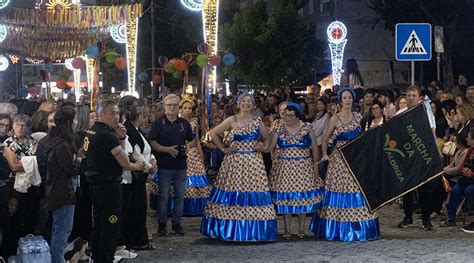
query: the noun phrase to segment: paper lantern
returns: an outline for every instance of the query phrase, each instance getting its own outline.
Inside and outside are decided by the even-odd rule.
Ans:
[[[183,58],[186,62],[186,63],[190,64],[193,59],[193,54],[191,53],[187,53],[185,54],[184,54]]]
[[[69,74],[66,72],[59,72],[58,75],[59,79],[61,79],[65,81],[67,81],[69,78]]]
[[[29,94],[33,97],[37,97],[40,93],[41,88],[38,86],[31,86],[33,87],[29,87],[28,90]]]
[[[161,76],[162,75],[153,75],[152,80],[152,81],[154,85],[158,85],[160,84],[162,79]]]
[[[165,72],[172,74],[176,71],[175,66],[174,64],[169,62],[170,63],[166,64],[164,68],[165,68]]]
[[[209,63],[213,66],[217,66],[221,64],[221,57],[217,55],[213,55],[215,56],[211,56],[209,60]]]
[[[118,57],[115,61],[115,66],[119,69],[123,69],[127,68],[127,62],[125,58],[123,57]]]
[[[85,62],[82,58],[78,57],[77,57],[73,59],[71,63],[73,68],[79,70],[83,68]]]
[[[105,55],[105,59],[107,63],[112,64],[114,64],[116,60],[119,55],[117,53],[111,52],[107,52]]]
[[[176,79],[181,79],[183,75],[183,73],[179,71],[175,71],[173,74],[173,77]]]
[[[27,97],[28,93],[29,93],[28,90],[27,86],[26,85],[24,86],[18,90],[18,93],[19,97],[23,98]]]
[[[142,72],[138,75],[138,79],[143,82],[145,82],[148,78],[148,73],[146,72]]]
[[[197,47],[199,53],[202,54],[208,54],[209,50],[209,45],[206,43],[202,43],[198,45],[198,49]]]
[[[196,57],[196,63],[199,67],[203,68],[201,67],[206,67],[208,63],[209,59],[208,60],[208,56],[201,54]]]
[[[181,59],[177,59],[176,61],[175,59],[174,65],[176,70],[181,72],[186,70],[187,68],[187,64],[185,60]]]
[[[97,58],[99,56],[100,50],[98,46],[96,45],[92,45],[88,47],[86,51],[87,56],[93,58]]]
[[[236,60],[235,56],[232,54],[228,53],[224,55],[222,61],[224,65],[229,66],[235,64]]]
[[[60,78],[60,80],[59,78],[56,82],[56,87],[59,89],[63,89],[67,86],[66,81],[66,80]]]

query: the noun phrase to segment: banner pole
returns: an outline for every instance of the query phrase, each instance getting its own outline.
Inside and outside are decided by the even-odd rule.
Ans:
[[[412,86],[415,85],[415,61],[411,61],[411,84]]]

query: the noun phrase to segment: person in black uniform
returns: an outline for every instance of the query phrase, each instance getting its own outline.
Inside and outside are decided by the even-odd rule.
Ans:
[[[123,170],[129,170],[140,171],[144,170],[145,166],[143,162],[131,163],[123,148],[124,142],[126,138],[126,130],[124,126],[119,123],[119,116],[120,112],[117,103],[111,100],[105,100],[100,103],[98,111],[99,119],[86,133],[83,146],[86,158],[86,169],[85,173],[87,181],[90,187],[91,198],[93,206],[93,210],[94,226],[92,234],[92,244],[91,249],[94,262],[113,262],[117,244],[120,238],[120,228],[122,197],[122,188],[121,183]]]

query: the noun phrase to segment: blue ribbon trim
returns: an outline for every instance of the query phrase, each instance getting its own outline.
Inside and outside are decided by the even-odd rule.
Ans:
[[[208,179],[207,176],[208,175],[201,175],[197,176],[187,176],[186,181],[186,187],[203,187],[210,186],[211,184]]]
[[[201,216],[203,213],[206,204],[208,200],[207,198],[185,198],[184,200],[183,215],[188,216]]]
[[[234,206],[268,206],[273,204],[272,201],[271,196],[269,192],[241,192],[237,191],[233,192],[226,191],[216,188],[214,188],[211,193],[210,202],[217,204],[227,205]]]
[[[310,229],[315,235],[317,237],[333,241],[351,242],[358,241],[367,241],[379,239],[381,237],[379,223],[378,219],[374,219],[355,222],[340,222],[319,218],[316,214],[312,220],[310,225]]]
[[[313,204],[305,206],[291,206],[275,205],[276,213],[279,214],[303,214],[316,212],[319,208],[321,204],[322,203],[315,203],[317,204]]]
[[[205,236],[226,241],[246,241],[250,242],[263,241],[272,241],[278,239],[278,228],[277,220],[227,220],[219,219],[203,216],[201,227],[201,233]]]
[[[324,207],[329,206],[343,208],[355,208],[360,207],[367,206],[367,204],[363,196],[360,192],[350,193],[342,193],[325,190],[324,193],[324,200],[323,205]]]
[[[323,194],[322,190],[317,189],[316,190],[312,190],[305,192],[277,192],[271,191],[271,195],[274,201],[275,200],[305,200],[314,198]]]

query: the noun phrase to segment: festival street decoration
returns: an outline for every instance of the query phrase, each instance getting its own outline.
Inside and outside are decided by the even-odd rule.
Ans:
[[[122,24],[117,24],[119,25],[114,25],[110,27],[110,34],[113,40],[118,43],[121,44],[127,43],[127,37],[126,30],[126,26]]]
[[[2,55],[0,55],[0,71],[6,71],[9,66],[9,62],[7,58]]]
[[[2,42],[6,39],[7,33],[7,29],[5,25],[0,24],[0,42]]]
[[[345,46],[347,42],[346,35],[347,37],[347,28],[342,22],[338,21],[334,21],[328,26],[327,31],[328,40],[331,54],[332,67],[333,77],[333,85],[340,85],[340,81],[342,73],[343,55]]]
[[[218,48],[218,24],[219,4],[219,0],[203,0],[203,6],[202,13],[203,21],[204,41],[208,46],[207,55],[216,55]],[[213,67],[209,67],[208,72],[207,84],[211,92],[216,93],[217,69],[214,65]]]
[[[188,9],[192,11],[201,11],[202,9],[203,4],[203,0],[181,0],[182,5]]]
[[[10,2],[10,0],[0,0],[0,9],[2,9],[6,7]]]

